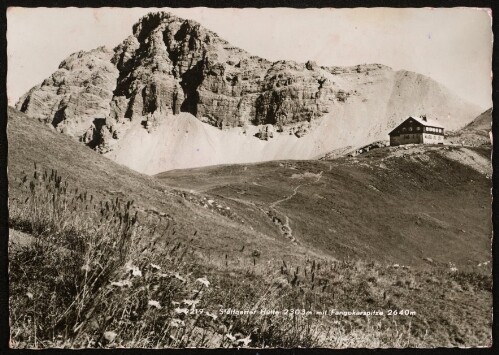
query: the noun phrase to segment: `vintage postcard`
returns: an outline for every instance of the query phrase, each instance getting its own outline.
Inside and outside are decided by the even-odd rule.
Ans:
[[[489,347],[492,341],[491,90],[492,33],[490,8],[402,8],[304,9],[282,8],[10,8],[8,12],[9,263],[11,348],[297,348],[378,348]]]

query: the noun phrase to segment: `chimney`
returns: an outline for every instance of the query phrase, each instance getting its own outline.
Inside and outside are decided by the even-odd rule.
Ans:
[[[426,114],[424,115],[422,115],[422,120],[426,122],[427,120]]]

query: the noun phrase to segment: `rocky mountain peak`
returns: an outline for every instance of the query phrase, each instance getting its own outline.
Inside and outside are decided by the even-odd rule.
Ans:
[[[102,152],[108,152],[133,127],[139,125],[149,131],[172,115],[187,112],[203,122],[224,130],[242,127],[273,125],[277,134],[255,134],[255,139],[263,136],[267,142],[280,134],[301,138],[309,133],[316,122],[326,116],[333,116],[337,127],[323,134],[341,135],[344,130],[352,130],[359,135],[359,140],[376,140],[408,115],[427,114],[441,117],[451,128],[461,126],[476,116],[480,110],[458,98],[433,80],[415,73],[403,71],[397,72],[382,64],[368,64],[349,67],[323,67],[311,60],[304,63],[283,60],[271,62],[232,45],[195,21],[182,19],[167,12],[156,12],[144,16],[133,26],[132,34],[112,50],[104,47],[72,54],[61,63],[58,70],[23,96],[16,107],[31,116],[47,122],[57,129],[77,138],[86,144]],[[266,126],[265,132],[272,131]]]

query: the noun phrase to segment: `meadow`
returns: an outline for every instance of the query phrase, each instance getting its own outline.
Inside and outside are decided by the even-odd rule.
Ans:
[[[69,183],[56,171],[36,166],[10,181],[18,192],[10,203],[10,300],[11,346],[17,348],[145,347],[150,348],[177,347],[371,347],[480,346],[491,342],[491,278],[483,273],[457,270],[451,266],[420,269],[397,264],[385,264],[350,259],[314,258],[306,257],[294,263],[278,258],[262,259],[258,252],[247,253],[242,247],[238,255],[214,257],[176,237],[175,221],[157,214],[139,214],[133,202],[118,198],[106,200]],[[384,315],[341,315],[352,311],[382,311]]]

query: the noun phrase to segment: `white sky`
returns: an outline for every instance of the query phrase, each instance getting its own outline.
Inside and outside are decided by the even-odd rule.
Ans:
[[[492,46],[491,18],[489,10],[466,8],[436,9],[392,9],[386,8],[364,9],[292,9],[288,8],[266,9],[214,9],[210,8],[172,9],[164,8],[180,17],[194,19],[233,44],[254,54],[271,60],[286,59],[301,62],[314,59],[319,65],[353,65],[367,63],[381,63],[396,69],[407,69],[427,75],[444,84],[460,96],[486,109],[492,106],[491,93],[491,68]],[[57,70],[59,63],[71,53],[81,50],[89,50],[102,45],[114,47],[132,33],[132,26],[143,14],[160,9],[148,8],[62,8],[9,8],[7,13],[8,67],[7,89],[10,105],[14,104],[22,94]]]

